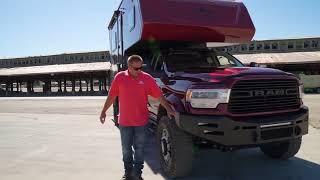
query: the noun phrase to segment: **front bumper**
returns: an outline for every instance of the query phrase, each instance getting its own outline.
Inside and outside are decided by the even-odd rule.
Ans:
[[[228,146],[254,145],[297,138],[308,133],[308,116],[309,112],[307,107],[303,106],[299,111],[268,116],[245,117],[241,119],[236,120],[231,117],[221,116],[204,116],[185,114],[180,114],[178,119],[176,119],[177,125],[183,130],[191,134],[206,140],[223,145]]]

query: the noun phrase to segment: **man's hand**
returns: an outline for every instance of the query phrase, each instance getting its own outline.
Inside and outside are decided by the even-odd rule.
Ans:
[[[173,117],[175,117],[175,111],[172,107],[167,101],[162,94],[159,99],[160,102],[165,108],[166,109],[168,118],[171,119]]]
[[[110,96],[108,96],[103,108],[100,115],[100,121],[103,125],[104,124],[106,116],[106,112],[108,109],[113,103],[116,97]]]
[[[100,117],[100,121],[103,125],[104,124],[106,116],[106,112],[102,111]]]

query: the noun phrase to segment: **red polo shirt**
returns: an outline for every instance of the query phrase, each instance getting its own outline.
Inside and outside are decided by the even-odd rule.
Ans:
[[[135,80],[129,73],[127,69],[126,71],[122,71],[116,74],[116,75],[112,82],[109,94],[109,96],[115,97],[118,96],[119,98],[119,124],[122,126],[142,126],[148,124],[148,111],[147,107],[148,99],[148,95],[158,99],[161,95],[161,91],[152,76],[147,73],[141,71]]]

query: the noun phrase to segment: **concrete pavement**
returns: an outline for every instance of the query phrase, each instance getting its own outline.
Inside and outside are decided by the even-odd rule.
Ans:
[[[110,121],[101,126],[98,117],[105,98],[101,97],[68,97],[66,98],[0,98],[0,180],[7,180],[52,180],[61,179],[74,180],[99,179],[116,180],[122,176],[122,167],[119,131]],[[286,161],[273,160],[264,156],[257,148],[224,153],[214,150],[201,150],[195,154],[193,175],[182,180],[197,179],[215,179],[219,180],[242,179],[254,179],[316,180],[320,179],[320,130],[310,127],[310,133],[304,137],[302,147],[296,157]],[[144,176],[145,180],[155,180],[166,179],[161,173],[154,136],[150,134],[147,144]],[[319,96],[307,96],[306,99],[311,99],[310,105],[312,110],[320,104]],[[110,120],[112,112],[108,111],[108,117]],[[318,113],[313,113],[315,118],[319,117]]]

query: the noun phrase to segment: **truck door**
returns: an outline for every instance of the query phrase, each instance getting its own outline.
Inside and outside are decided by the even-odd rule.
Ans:
[[[116,66],[115,70],[113,71],[111,75],[111,80],[115,76],[117,72],[124,70],[126,67],[123,46],[123,14],[121,11],[117,10],[118,11],[115,11],[113,16],[112,18],[113,26],[109,27],[110,31],[110,42],[111,42],[110,46],[112,57],[112,62],[111,62],[113,66]],[[113,109],[114,121],[116,125],[118,124],[119,104],[118,98],[117,97],[115,101],[113,104]]]
[[[125,62],[127,62],[124,55],[123,40],[123,34],[124,36],[123,29],[123,12],[120,11],[118,18],[117,24],[118,28],[118,57],[120,65],[120,68],[121,70],[125,70],[127,65],[126,65],[127,63]]]
[[[118,11],[115,11],[109,26],[110,47],[110,52],[112,55],[112,59],[111,63],[119,68],[115,71],[118,71],[123,70],[123,66],[122,64],[126,62],[123,60],[124,56],[123,43],[123,14],[121,11],[117,10]]]

